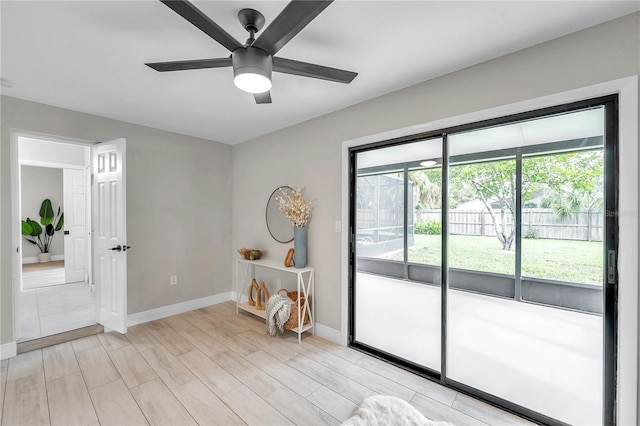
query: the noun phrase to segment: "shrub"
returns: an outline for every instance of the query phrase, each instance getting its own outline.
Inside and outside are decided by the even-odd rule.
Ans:
[[[433,235],[441,235],[441,221],[433,219],[431,220],[416,222],[414,225],[414,234]]]
[[[538,231],[534,228],[533,227],[529,227],[523,236],[523,238],[530,239],[538,239],[539,237]]]

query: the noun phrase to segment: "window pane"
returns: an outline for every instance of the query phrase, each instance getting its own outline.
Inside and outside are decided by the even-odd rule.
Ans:
[[[436,164],[432,167],[409,171],[409,180],[412,185],[413,211],[411,216],[414,222],[410,224],[408,261],[412,263],[441,266],[441,255],[442,181],[442,167]]]
[[[603,248],[602,241],[604,172],[602,147],[604,123],[603,108],[594,108],[451,136],[449,264],[450,286],[448,301],[448,378],[569,424],[600,424],[602,417],[603,331],[602,310]],[[521,190],[521,219],[516,216],[516,191],[519,186]],[[517,153],[522,153],[520,174],[516,173]],[[522,241],[515,241],[516,226],[520,226]],[[521,263],[520,275],[515,267],[518,256]]]
[[[434,214],[439,225],[441,202],[441,156],[442,140],[439,138],[355,154],[357,167],[355,203],[356,243],[356,273],[354,279],[354,341],[434,371],[440,371],[440,263],[440,235],[423,233],[423,215]],[[415,264],[405,264],[406,257]],[[409,250],[405,254],[405,243]]]
[[[529,181],[523,192],[522,231],[522,276],[583,284],[602,285],[603,256],[604,206],[603,190],[604,176],[604,155],[603,149],[523,158],[523,175]]]
[[[404,257],[404,181],[400,173],[383,174],[357,177],[356,248],[357,256],[386,258],[403,261]]]
[[[468,164],[453,164],[450,168],[449,201],[449,257],[448,262],[450,268],[510,275],[515,275],[515,217],[516,165],[514,159],[502,160],[488,159]],[[465,280],[468,275],[452,274],[451,285],[456,286],[456,277]],[[457,142],[456,137],[452,135],[452,149]]]

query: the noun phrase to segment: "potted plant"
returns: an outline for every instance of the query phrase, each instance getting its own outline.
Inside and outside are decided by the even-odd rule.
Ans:
[[[45,263],[50,261],[50,250],[52,239],[55,232],[61,230],[64,224],[64,215],[59,207],[55,216],[50,199],[46,199],[42,202],[39,213],[40,219],[40,224],[27,217],[26,221],[21,221],[22,225],[22,234],[27,241],[37,246],[41,253],[38,254],[38,259],[40,263]]]

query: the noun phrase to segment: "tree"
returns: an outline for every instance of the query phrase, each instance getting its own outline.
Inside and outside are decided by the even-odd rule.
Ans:
[[[429,169],[409,172],[408,177],[409,181],[414,184],[414,190],[417,194],[416,204],[416,208],[421,209],[439,209],[442,205],[442,190],[441,185],[442,175],[441,168]]]
[[[587,192],[575,190],[552,190],[546,193],[541,203],[541,207],[553,209],[556,219],[561,220],[573,216],[582,211],[592,212],[603,206],[603,194],[601,190],[596,190]]]
[[[602,151],[591,151],[569,160],[568,167],[577,176],[566,184],[558,188],[547,188],[540,206],[552,209],[557,219],[562,220],[585,211],[587,212],[587,240],[591,241],[591,221],[592,213],[603,208],[604,203],[603,180],[604,157]]]
[[[459,191],[467,191],[470,186],[478,199],[480,199],[489,213],[494,226],[496,236],[502,244],[504,250],[510,250],[515,236],[515,229],[513,225],[515,221],[516,168],[515,160],[503,160],[455,166],[450,167],[450,193],[453,194]],[[495,214],[494,207],[497,203],[499,210],[499,217]],[[511,217],[510,224],[506,217]]]
[[[556,194],[556,201],[560,201],[558,194],[569,193],[576,199],[594,198],[602,181],[603,169],[603,151],[594,151],[576,152],[524,158],[522,162],[522,200],[523,204],[532,200],[537,193]],[[460,165],[450,167],[450,194],[464,193],[471,187],[477,198],[481,200],[491,217],[497,237],[502,244],[504,250],[511,250],[515,236],[516,188],[516,164],[514,159],[510,159]],[[499,211],[498,215],[494,210],[495,206]]]

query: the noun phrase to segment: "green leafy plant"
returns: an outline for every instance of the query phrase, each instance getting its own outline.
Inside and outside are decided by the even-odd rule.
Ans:
[[[526,231],[523,236],[523,238],[530,239],[538,239],[539,237],[538,231],[534,228],[533,227],[529,227]]]
[[[55,215],[50,199],[44,199],[39,210],[40,223],[34,221],[27,217],[26,221],[21,221],[22,227],[22,234],[27,241],[37,246],[42,253],[49,253],[52,239],[56,231],[60,231],[64,224],[64,215],[59,207]]]
[[[441,223],[439,220],[431,219],[432,220],[422,221],[416,222],[414,226],[414,234],[431,235],[440,235],[442,227],[441,228]]]

